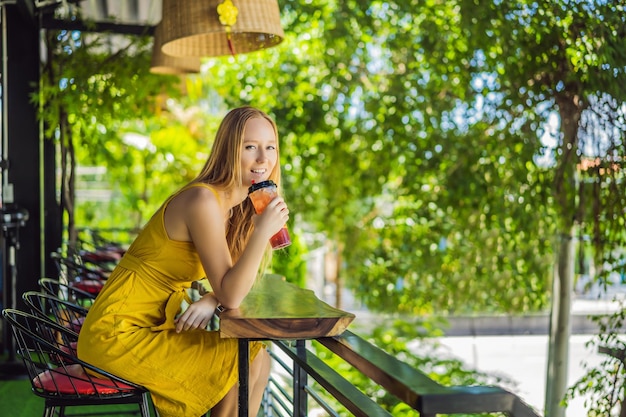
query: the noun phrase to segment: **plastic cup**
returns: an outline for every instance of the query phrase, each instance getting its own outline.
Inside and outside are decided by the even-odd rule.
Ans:
[[[276,184],[271,180],[267,180],[259,183],[252,184],[248,190],[248,195],[254,207],[257,214],[262,213],[271,200],[278,195]],[[292,243],[287,229],[285,224],[282,229],[270,238],[270,244],[274,250],[286,247]]]

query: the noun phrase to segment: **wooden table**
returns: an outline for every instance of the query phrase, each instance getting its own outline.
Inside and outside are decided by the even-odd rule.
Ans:
[[[220,322],[220,335],[224,338],[239,338],[239,417],[248,417],[249,340],[301,340],[340,335],[355,318],[354,314],[334,308],[318,299],[313,292],[287,282],[280,275],[266,275],[256,284],[238,309],[226,310],[219,314]]]

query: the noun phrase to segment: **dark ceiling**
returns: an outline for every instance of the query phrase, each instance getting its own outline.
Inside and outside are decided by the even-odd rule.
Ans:
[[[162,0],[18,0],[35,15],[40,17],[41,27],[45,29],[63,29],[100,32],[107,32],[133,34],[152,34],[154,26],[161,20]]]

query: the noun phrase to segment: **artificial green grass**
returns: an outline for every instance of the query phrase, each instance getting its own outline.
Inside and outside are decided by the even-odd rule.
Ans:
[[[30,381],[24,377],[20,379],[10,379],[0,380],[0,404],[2,409],[2,413],[9,412],[11,417],[34,417],[43,415],[44,407],[44,399],[37,396],[32,392]],[[139,415],[139,407],[134,405],[109,405],[105,406],[84,406],[66,407],[66,416],[81,415],[115,416],[124,415]],[[128,410],[128,413],[120,414],[120,413]],[[150,413],[155,413],[152,409]]]
[[[3,410],[10,411],[13,417],[30,417],[43,415],[44,403],[43,399],[38,397],[32,393],[30,382],[25,379],[19,379],[17,380],[4,380],[0,381],[0,400]]]

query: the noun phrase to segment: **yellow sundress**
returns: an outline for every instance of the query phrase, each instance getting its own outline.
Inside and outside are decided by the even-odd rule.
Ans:
[[[238,379],[238,345],[236,339],[221,339],[218,332],[205,330],[175,331],[174,320],[192,282],[204,278],[205,274],[192,242],[173,241],[167,236],[164,225],[164,211],[172,197],[170,197],[148,222],[114,270],[91,307],[79,334],[78,357],[103,369],[147,388],[161,417],[197,417],[203,415],[225,396]],[[250,345],[250,357],[254,358],[263,344],[256,342]],[[189,186],[204,186],[215,192],[209,185],[198,183]]]

